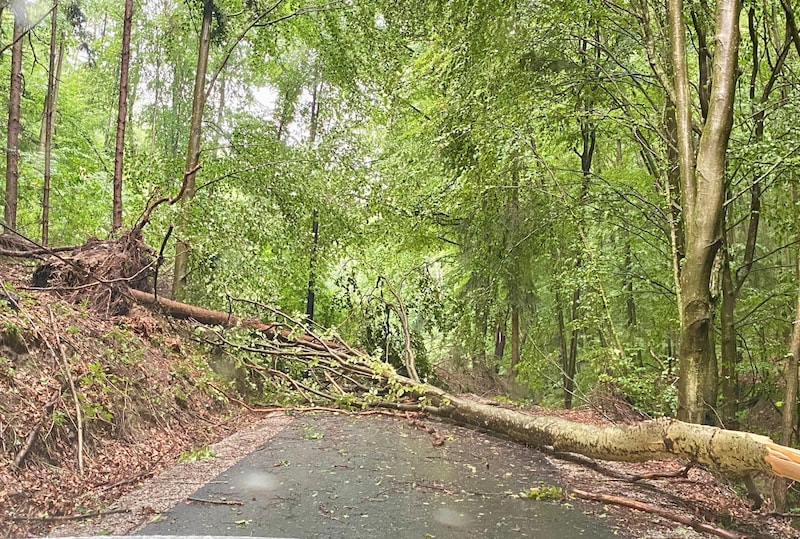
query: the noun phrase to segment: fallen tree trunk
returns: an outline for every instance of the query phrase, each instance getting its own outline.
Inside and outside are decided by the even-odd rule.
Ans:
[[[745,432],[727,430],[665,418],[620,426],[598,426],[574,422],[550,416],[534,416],[510,409],[483,404],[452,395],[432,385],[414,383],[411,379],[398,375],[387,365],[369,358],[343,343],[325,340],[308,332],[300,334],[287,328],[285,324],[270,324],[155,297],[151,294],[131,289],[130,293],[140,304],[159,307],[168,315],[213,326],[241,327],[262,333],[269,341],[285,343],[293,347],[292,351],[264,346],[244,349],[268,355],[315,358],[322,354],[334,361],[314,364],[323,368],[349,373],[345,378],[364,389],[353,377],[357,374],[381,380],[387,387],[404,387],[396,395],[413,396],[416,400],[413,404],[428,412],[465,424],[484,428],[507,436],[515,441],[537,447],[548,447],[604,460],[638,462],[671,458],[679,458],[709,466],[727,475],[739,476],[753,472],[764,472],[800,481],[800,451],[777,444],[767,437]],[[301,391],[306,385],[293,381],[294,387]],[[325,396],[326,392],[314,389],[312,394]],[[254,367],[275,374],[274,369]],[[340,385],[334,382],[333,386],[343,393]]]
[[[800,451],[775,444],[767,437],[744,432],[726,430],[704,425],[691,424],[668,418],[640,422],[632,425],[602,427],[570,421],[554,417],[534,417],[509,409],[485,405],[453,396],[433,386],[425,386],[423,393],[432,403],[442,403],[441,414],[458,422],[477,426],[507,435],[512,440],[538,447],[550,446],[559,451],[578,453],[589,457],[615,461],[640,462],[678,457],[709,466],[729,475],[741,475],[755,471],[765,472],[787,477],[800,478]]]

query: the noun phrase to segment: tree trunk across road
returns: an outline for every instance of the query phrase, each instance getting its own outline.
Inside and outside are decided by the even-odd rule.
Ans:
[[[615,461],[638,462],[671,458],[679,458],[708,466],[727,475],[738,476],[754,472],[764,472],[800,481],[800,451],[777,444],[767,437],[745,432],[727,430],[665,418],[620,426],[600,426],[584,424],[547,416],[533,416],[515,410],[479,403],[453,395],[429,384],[416,384],[411,380],[395,373],[388,367],[379,370],[362,355],[345,344],[324,340],[312,335],[297,335],[282,325],[274,325],[156,297],[148,293],[132,289],[131,294],[141,304],[163,309],[166,314],[178,318],[195,320],[202,324],[226,327],[241,327],[260,332],[269,338],[301,348],[334,356],[346,370],[346,361],[362,370],[371,369],[375,377],[381,377],[387,385],[403,385],[409,387],[405,394],[417,397],[416,406],[421,400],[425,411],[460,423],[478,427],[508,436],[512,440],[538,447],[551,447],[559,451],[578,453],[589,457]]]

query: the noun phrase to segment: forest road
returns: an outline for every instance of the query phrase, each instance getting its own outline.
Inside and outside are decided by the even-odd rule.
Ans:
[[[583,513],[580,502],[565,504],[515,496],[532,488],[558,484],[557,473],[540,452],[479,432],[434,422],[427,422],[446,442],[434,447],[435,436],[405,421],[378,416],[321,415],[300,415],[273,438],[180,503],[136,533],[150,535],[222,535],[303,538],[449,538],[453,537],[522,538],[624,538],[624,532],[611,528],[612,522]]]

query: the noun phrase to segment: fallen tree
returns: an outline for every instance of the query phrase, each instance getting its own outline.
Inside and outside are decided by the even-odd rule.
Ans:
[[[424,412],[502,434],[517,442],[605,460],[636,462],[672,458],[679,458],[704,465],[730,476],[741,476],[756,472],[764,472],[800,481],[800,451],[777,444],[765,436],[682,422],[674,419],[664,418],[625,425],[597,426],[574,422],[551,416],[537,416],[456,396],[430,384],[415,383],[412,379],[397,374],[391,366],[349,346],[337,338],[322,338],[303,323],[267,306],[244,300],[251,307],[274,318],[272,323],[168,300],[150,293],[155,284],[152,280],[159,258],[141,242],[141,225],[114,241],[90,242],[67,255],[57,255],[41,264],[34,274],[36,285],[83,293],[92,286],[96,307],[110,314],[124,314],[133,302],[160,310],[171,317],[193,320],[205,327],[205,340],[235,357],[246,370],[254,374],[263,394],[298,400],[310,406],[381,407]]]
[[[220,332],[215,333],[217,343],[255,354],[301,360],[309,369],[319,369],[322,373],[305,374],[311,382],[292,379],[290,374],[273,367],[252,363],[247,365],[272,377],[282,379],[301,392],[311,405],[321,400],[338,402],[346,394],[345,387],[362,390],[361,400],[350,404],[415,409],[506,435],[514,441],[538,447],[551,447],[557,451],[572,452],[603,460],[636,462],[672,458],[679,458],[708,466],[724,474],[738,476],[754,472],[764,472],[800,481],[800,451],[777,444],[767,437],[749,433],[686,423],[668,417],[629,425],[599,427],[548,416],[534,416],[511,409],[485,404],[450,394],[432,385],[415,383],[410,379],[396,374],[390,366],[375,360],[337,340],[326,340],[316,335],[301,323],[283,315],[288,322],[266,323],[163,299],[139,290],[131,290],[132,296],[141,304],[159,308],[170,316],[194,320],[209,327],[240,328],[261,334],[249,343],[237,344]]]

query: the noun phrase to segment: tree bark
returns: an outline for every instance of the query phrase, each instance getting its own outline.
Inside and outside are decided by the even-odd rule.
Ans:
[[[49,220],[51,179],[52,169],[51,165],[53,132],[55,105],[56,73],[57,65],[60,65],[60,59],[56,58],[59,53],[57,49],[58,17],[58,0],[53,0],[51,19],[47,95],[46,93],[40,140],[40,150],[44,155],[44,166],[41,217],[41,243],[46,247],[49,243]]]
[[[494,348],[494,358],[496,363],[499,364],[502,360],[504,355],[506,343],[506,330],[507,312],[503,311],[497,315],[498,317],[495,331]]]
[[[17,224],[18,181],[20,118],[20,107],[22,83],[22,76],[21,67],[22,63],[23,35],[26,30],[25,26],[26,16],[24,1],[19,0],[10,5],[14,14],[13,43],[12,48],[8,111],[6,155],[7,159],[4,210],[4,221],[7,228],[2,232],[6,233],[10,230],[16,230]]]
[[[112,223],[112,232],[117,232],[122,226],[122,216],[123,204],[122,199],[123,181],[124,147],[126,124],[128,112],[128,86],[130,59],[130,48],[133,4],[133,0],[125,0],[121,52],[119,91],[115,152],[115,160],[113,182]]]
[[[198,60],[194,85],[192,115],[186,162],[186,171],[195,170],[199,160],[200,145],[202,133],[202,124],[205,105],[205,81],[207,73],[214,3],[210,0],[204,0],[202,21],[198,49]],[[186,284],[188,269],[189,247],[188,235],[191,222],[190,215],[190,207],[195,195],[195,173],[189,173],[186,178],[185,187],[181,201],[181,213],[177,228],[178,239],[176,243],[176,249],[172,290],[173,297],[180,297]]]

